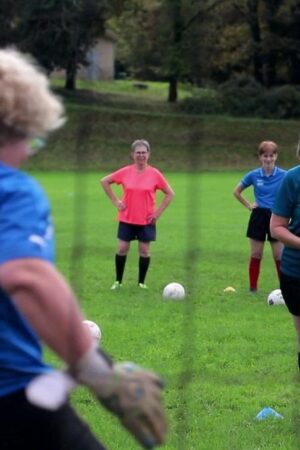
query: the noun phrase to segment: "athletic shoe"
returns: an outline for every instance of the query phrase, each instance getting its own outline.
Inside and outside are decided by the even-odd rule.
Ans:
[[[139,283],[138,286],[142,289],[149,289],[147,285],[143,283]]]
[[[249,292],[253,293],[257,293],[257,289],[255,288],[249,288]]]
[[[112,290],[116,290],[121,288],[122,286],[122,285],[119,281],[115,281],[111,287],[110,289]]]

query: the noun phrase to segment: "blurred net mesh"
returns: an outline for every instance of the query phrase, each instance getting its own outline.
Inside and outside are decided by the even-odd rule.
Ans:
[[[153,135],[153,124],[149,118],[141,120],[142,124],[128,123],[124,115],[117,116],[113,122],[102,123],[100,129],[97,120],[97,111],[85,109],[80,121],[71,116],[70,121],[75,120],[76,137],[75,148],[67,149],[67,162],[64,158],[64,164],[66,171],[69,165],[74,176],[73,215],[73,229],[70,255],[69,274],[70,282],[79,298],[83,309],[85,304],[85,285],[86,281],[85,266],[85,258],[91,249],[88,243],[88,187],[85,175],[91,170],[112,171],[129,163],[130,143],[137,138],[145,138],[149,140],[152,149],[151,162],[156,167],[163,172],[181,171],[188,174],[186,184],[186,202],[185,233],[183,237],[185,250],[180,256],[184,270],[185,278],[184,282],[191,294],[197,289],[196,282],[199,278],[200,236],[200,176],[201,154],[197,149],[201,144],[202,131],[200,127],[189,136],[185,143],[184,129],[189,125],[184,122],[182,130],[183,135],[179,142],[173,139],[172,131],[176,125],[171,118],[162,119],[157,134]],[[193,378],[194,360],[197,345],[195,340],[196,330],[196,320],[194,295],[189,295],[184,303],[181,327],[179,331],[181,342],[181,349],[180,374],[168,374],[167,383],[179,391],[180,404],[177,409],[175,426],[178,439],[177,448],[182,450],[185,446],[186,433],[191,412],[189,404],[191,399],[190,384]],[[68,128],[63,133],[62,139],[68,148]],[[95,133],[101,133],[97,138],[97,148],[95,148]],[[48,166],[50,161],[43,161]],[[113,259],[108,263],[113,265]],[[52,145],[56,144],[54,138]],[[155,271],[155,266],[150,269]]]
[[[223,139],[223,131],[217,127],[211,128],[203,118],[175,118],[170,115],[163,115],[159,120],[150,114],[137,113],[136,115],[109,110],[100,113],[92,104],[84,106],[80,116],[76,112],[76,106],[70,106],[70,126],[64,129],[60,138],[54,138],[51,143],[54,150],[64,141],[64,154],[55,153],[57,158],[49,157],[46,152],[39,155],[38,165],[42,168],[72,170],[74,175],[73,220],[72,249],[70,255],[70,265],[69,278],[82,303],[85,301],[84,290],[85,282],[85,256],[92,250],[88,243],[88,223],[87,219],[89,198],[87,180],[85,174],[91,170],[108,173],[129,163],[130,143],[139,137],[149,140],[152,150],[151,163],[164,173],[181,172],[186,174],[186,200],[184,232],[183,237],[185,251],[180,255],[185,275],[185,282],[190,294],[184,303],[180,335],[181,340],[180,363],[180,373],[168,374],[170,383],[178,392],[179,404],[176,410],[176,421],[174,425],[178,439],[175,447],[181,450],[186,448],[186,432],[189,428],[189,420],[193,414],[192,407],[193,402],[191,384],[197,374],[195,358],[202,344],[197,339],[199,323],[196,318],[198,305],[201,304],[201,284],[199,292],[199,274],[201,239],[200,231],[201,225],[201,172],[210,169],[216,170],[241,168],[245,169],[253,165],[255,150],[252,142],[258,142],[266,134],[265,125],[258,124],[256,136],[239,152],[235,151],[234,138],[230,150],[227,141]],[[76,140],[74,149],[74,140],[70,139],[70,134],[76,130]],[[295,408],[295,423],[299,423],[299,412]],[[150,270],[155,271],[155,264]],[[243,132],[242,126],[238,132]],[[284,153],[279,159],[284,159]]]

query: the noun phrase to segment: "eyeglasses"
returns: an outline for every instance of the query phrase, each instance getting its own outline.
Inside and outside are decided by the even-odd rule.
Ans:
[[[31,156],[35,154],[44,147],[45,147],[46,143],[44,139],[40,138],[36,137],[38,138],[34,138],[29,142],[28,151],[29,156]]]

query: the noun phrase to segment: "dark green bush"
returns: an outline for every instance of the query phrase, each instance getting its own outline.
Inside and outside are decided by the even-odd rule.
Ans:
[[[227,113],[233,116],[255,116],[261,104],[262,95],[264,91],[263,87],[252,78],[250,77],[241,77],[239,78],[235,78],[219,86],[218,90],[223,99],[224,108]]]
[[[284,119],[300,117],[300,90],[297,86],[286,85],[278,87],[265,91],[262,96],[260,106],[257,110],[257,115],[270,118],[280,118]]]
[[[190,114],[219,114],[224,113],[223,101],[221,96],[216,90],[212,89],[201,89],[192,97],[188,97],[179,102],[178,103],[178,109],[182,112]]]

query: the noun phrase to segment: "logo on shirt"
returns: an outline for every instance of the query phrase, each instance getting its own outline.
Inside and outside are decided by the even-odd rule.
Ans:
[[[37,235],[30,235],[29,237],[29,241],[38,245],[41,247],[45,247],[46,244],[45,239],[44,240],[41,236]]]

